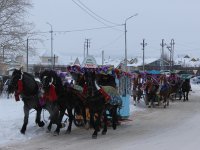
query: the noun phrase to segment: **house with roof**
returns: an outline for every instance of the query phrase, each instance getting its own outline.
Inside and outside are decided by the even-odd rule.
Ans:
[[[4,56],[4,57],[0,59],[0,75],[11,75],[13,70],[13,68],[23,68],[25,67],[24,62],[23,55],[17,55],[16,57],[12,55],[13,56]]]

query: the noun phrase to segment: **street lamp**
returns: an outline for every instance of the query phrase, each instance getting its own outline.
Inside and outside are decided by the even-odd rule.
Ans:
[[[125,31],[125,70],[127,73],[127,29],[126,24],[128,20],[138,15],[137,12],[136,14],[129,17],[125,19],[124,27]]]
[[[51,60],[52,70],[53,68],[53,63],[54,65],[53,60],[53,29],[52,25],[48,22],[47,21],[48,26],[49,24],[51,28],[50,34],[51,32]]]
[[[138,15],[136,12],[136,14],[129,17],[125,19],[124,27],[125,31],[125,64],[124,62],[125,66],[125,72],[129,71],[127,69],[127,29],[126,24],[128,20]],[[126,96],[127,92],[127,85],[128,85],[127,81],[127,77],[125,77],[125,91],[124,96]]]

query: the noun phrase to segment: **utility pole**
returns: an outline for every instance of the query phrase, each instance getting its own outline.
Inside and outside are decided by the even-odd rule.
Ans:
[[[171,39],[171,44],[170,42],[171,48],[171,65],[173,71],[174,61],[174,46],[175,44],[174,39]]]
[[[83,55],[85,60],[85,46],[86,48],[85,43],[84,41],[84,54]]]
[[[144,60],[144,56],[145,46],[147,46],[147,43],[145,43],[145,39],[144,38],[142,44],[141,42],[143,53],[143,73],[145,71]]]
[[[102,65],[104,65],[104,51],[102,51]]]
[[[90,39],[85,39],[85,46],[87,51],[86,56],[88,56],[89,52],[88,51],[90,47]]]
[[[53,63],[54,61],[53,68],[54,70],[55,68],[56,57],[55,53],[53,59],[54,57],[53,61],[54,59]]]
[[[172,70],[172,48],[171,43],[169,47],[168,45],[167,47],[170,53],[170,62],[169,60],[170,64],[170,70]]]
[[[164,43],[164,39],[162,39],[162,43],[160,44],[162,48],[161,55],[161,70],[164,70],[164,59],[163,61],[164,57],[164,46],[167,44]]]
[[[51,28],[50,32],[51,34],[51,64],[52,70],[54,68],[53,65],[54,65],[53,58],[53,28],[51,24],[47,22],[48,26],[49,24]]]

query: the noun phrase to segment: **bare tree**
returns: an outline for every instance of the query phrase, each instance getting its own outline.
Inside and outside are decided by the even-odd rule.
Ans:
[[[30,31],[32,30],[33,24],[30,23],[26,21],[26,15],[29,13],[26,11],[32,7],[30,0],[0,0],[0,43],[1,47],[6,47],[6,52],[14,54],[21,53],[25,50],[25,39]]]

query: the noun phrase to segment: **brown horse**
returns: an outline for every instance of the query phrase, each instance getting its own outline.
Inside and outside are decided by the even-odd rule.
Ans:
[[[159,86],[158,85],[153,83],[153,81],[149,78],[147,78],[147,82],[145,83],[143,88],[144,88],[146,94],[145,96],[145,100],[146,106],[147,104],[149,108],[154,107],[154,103],[157,99],[157,91]]]
[[[139,82],[139,79],[141,78],[134,78],[133,81],[133,90],[132,91],[134,104],[136,107],[136,103],[139,103],[142,96],[143,92],[141,88],[142,88],[142,83]]]
[[[160,77],[160,83],[159,87],[160,85],[158,93],[160,98],[160,102],[162,99],[163,103],[163,107],[166,108],[166,106],[169,106],[169,101],[170,87],[167,81],[166,76],[164,76],[164,75]]]

